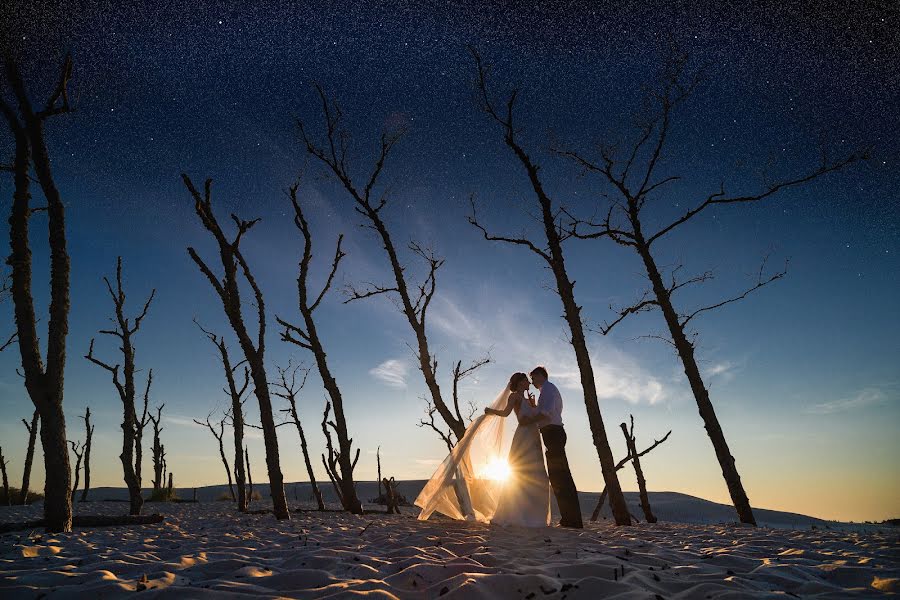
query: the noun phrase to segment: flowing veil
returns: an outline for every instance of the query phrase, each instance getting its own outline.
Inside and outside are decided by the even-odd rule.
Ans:
[[[455,519],[488,522],[493,516],[496,509],[502,483],[487,476],[496,465],[505,463],[505,458],[501,455],[505,418],[494,415],[482,414],[471,423],[463,437],[437,469],[413,503],[422,509],[418,519],[426,521],[435,511]],[[489,407],[498,410],[504,409],[510,392],[508,388],[504,388]]]

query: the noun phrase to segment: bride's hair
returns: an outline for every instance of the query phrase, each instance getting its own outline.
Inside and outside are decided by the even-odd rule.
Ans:
[[[511,377],[509,381],[508,388],[506,388],[510,391],[514,391],[523,380],[527,380],[527,374],[520,372],[515,372]]]

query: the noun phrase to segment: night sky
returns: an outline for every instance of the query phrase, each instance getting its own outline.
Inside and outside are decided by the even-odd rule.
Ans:
[[[476,102],[470,44],[492,65],[495,93],[521,88],[518,118],[524,144],[541,165],[545,186],[556,201],[584,217],[602,209],[608,189],[549,152],[550,139],[591,153],[600,140],[633,140],[633,120],[671,42],[690,53],[692,68],[706,65],[706,77],[694,96],[677,111],[662,173],[683,177],[645,209],[649,223],[662,226],[724,183],[734,194],[760,190],[762,172],[780,178],[815,168],[823,138],[834,156],[871,148],[871,160],[755,205],[726,206],[708,211],[660,243],[656,257],[667,270],[682,262],[690,275],[713,269],[717,279],[682,296],[684,308],[707,304],[747,287],[766,254],[775,268],[790,260],[788,277],[731,306],[696,320],[698,352],[721,421],[753,505],[840,519],[880,519],[899,516],[900,396],[900,198],[900,24],[897,11],[868,3],[709,3],[544,3],[397,2],[296,4],[290,3],[68,3],[66,9],[22,1],[0,9],[35,98],[45,98],[65,51],[73,54],[72,114],[54,118],[47,128],[54,172],[66,203],[72,270],[72,302],[65,403],[71,440],[84,436],[78,415],[90,404],[96,422],[93,485],[120,485],[121,407],[107,373],[81,358],[113,309],[101,277],[114,274],[116,256],[121,255],[133,312],[154,287],[158,295],[137,339],[139,368],[154,368],[153,404],[165,402],[167,461],[183,487],[224,481],[212,436],[190,422],[226,404],[215,350],[191,322],[192,316],[233,340],[218,299],[185,252],[189,244],[213,261],[213,241],[200,225],[179,175],[213,179],[213,201],[222,221],[229,212],[262,220],[241,245],[265,293],[270,318],[269,365],[311,358],[278,340],[274,315],[297,321],[295,277],[301,247],[284,190],[297,179],[313,226],[318,259],[313,288],[324,278],[338,233],[345,233],[347,258],[317,317],[335,375],[344,392],[351,436],[364,451],[356,477],[373,479],[377,445],[388,473],[404,479],[427,478],[446,450],[434,433],[417,427],[426,390],[411,351],[412,331],[387,296],[343,305],[346,284],[389,280],[382,248],[352,209],[351,199],[305,153],[298,140],[296,118],[321,133],[320,105],[311,83],[318,82],[339,101],[353,135],[352,169],[360,178],[369,171],[380,131],[404,126],[409,131],[384,169],[390,202],[384,213],[398,247],[416,239],[446,258],[430,318],[430,333],[448,394],[450,364],[489,353],[495,361],[463,386],[464,396],[480,406],[491,401],[512,372],[545,363],[564,393],[570,458],[578,488],[598,491],[602,483],[583,408],[575,365],[549,271],[527,250],[484,241],[465,219],[474,193],[484,222],[495,232],[541,236],[528,179]],[[650,489],[679,491],[726,503],[728,494],[676,355],[662,342],[637,338],[665,330],[660,313],[633,316],[607,337],[589,335],[607,429],[617,458],[626,452],[617,425],[634,413],[639,447],[673,429],[672,437],[643,464]],[[568,264],[586,320],[595,326],[641,295],[645,285],[638,256],[609,242],[568,241]],[[32,407],[16,372],[18,354],[15,348],[0,354],[0,440],[17,484]],[[317,377],[311,376],[300,402],[310,444],[322,447],[318,424],[325,400]],[[306,480],[295,431],[280,430],[282,465],[287,481]],[[46,237],[33,234],[37,300],[46,303]],[[255,478],[264,476],[262,439],[250,439]],[[0,175],[0,203],[9,210],[12,176]],[[97,355],[111,361],[118,351],[108,338],[97,341]],[[11,157],[12,137],[2,130],[0,156]],[[420,277],[422,266],[407,252],[410,275]],[[631,471],[622,470],[623,488],[636,489]],[[0,306],[11,331],[11,305]]]

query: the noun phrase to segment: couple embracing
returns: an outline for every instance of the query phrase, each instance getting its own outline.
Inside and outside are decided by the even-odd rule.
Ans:
[[[566,435],[561,418],[563,404],[560,392],[548,378],[547,369],[539,366],[532,370],[529,378],[525,373],[514,373],[507,386],[485,410],[485,414],[473,421],[462,438],[428,481],[414,503],[422,509],[419,519],[427,519],[436,511],[452,518],[531,527],[543,527],[550,524],[550,487],[554,492],[561,515],[560,527],[583,528],[579,502],[565,452]],[[514,413],[518,423],[508,454],[502,456],[503,419]],[[540,391],[537,401],[529,391],[532,384]],[[542,450],[541,439],[546,449],[546,467]]]

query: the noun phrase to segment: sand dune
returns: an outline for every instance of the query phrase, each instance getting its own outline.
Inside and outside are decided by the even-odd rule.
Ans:
[[[242,597],[251,594],[267,597],[314,598],[369,593],[378,598],[668,598],[824,598],[880,597],[900,591],[900,532],[882,527],[863,532],[810,529],[800,530],[678,523],[641,524],[628,528],[616,528],[607,521],[589,525],[585,530],[499,528],[440,519],[419,523],[410,509],[398,516],[301,512],[288,522],[278,522],[270,515],[236,515],[228,502],[172,505],[147,505],[168,515],[162,524],[125,528],[103,528],[62,535],[22,532],[0,536],[0,595],[4,598],[109,598],[143,590],[142,597]],[[0,508],[0,521],[24,520],[38,516],[39,507]],[[122,514],[121,504],[97,502],[77,507],[81,513]]]

